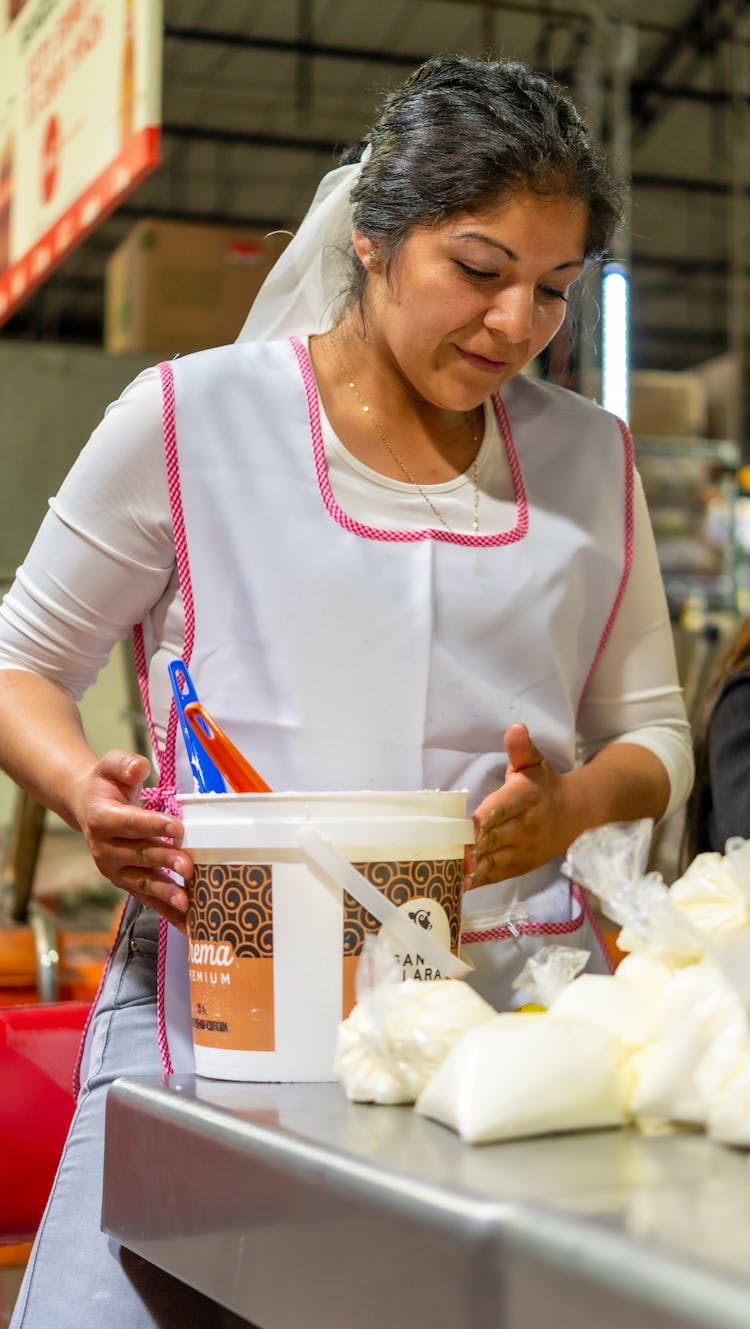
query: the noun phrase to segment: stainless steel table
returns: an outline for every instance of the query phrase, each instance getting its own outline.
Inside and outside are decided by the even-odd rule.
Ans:
[[[746,1156],[688,1133],[646,1137],[627,1131],[595,1132],[477,1147],[464,1146],[451,1132],[404,1109],[349,1105],[338,1085],[242,1085],[174,1075],[166,1080],[122,1079],[109,1090],[103,1225],[120,1242],[264,1329],[589,1329],[750,1328],[750,1173]]]

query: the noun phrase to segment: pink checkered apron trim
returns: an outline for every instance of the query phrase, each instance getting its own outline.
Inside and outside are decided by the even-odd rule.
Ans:
[[[516,524],[512,530],[490,535],[448,531],[443,528],[427,528],[407,531],[382,529],[364,524],[353,519],[339,507],[331,489],[326,462],[318,405],[317,387],[311,362],[303,343],[295,336],[290,341],[298,362],[306,394],[316,476],[322,500],[329,515],[343,528],[363,538],[376,540],[409,543],[429,539],[473,547],[503,546],[524,538],[527,533],[529,520],[528,507],[523,480],[507,415],[500,397],[496,394],[492,399],[503,439],[513,482],[517,513]]]
[[[631,572],[633,557],[633,507],[634,485],[634,448],[631,435],[626,425],[617,419],[624,447],[624,549],[623,570],[618,589],[614,600],[596,653],[579,698],[576,714],[577,719],[591,678],[609,639]]]
[[[158,367],[162,389],[162,419],[168,489],[175,541],[176,560],[185,616],[185,633],[182,658],[189,665],[195,638],[195,616],[188,553],[188,545],[181,498],[179,462],[177,450],[173,375],[171,366],[164,361]],[[141,800],[143,806],[180,817],[181,809],[176,797],[176,740],[178,721],[174,701],[170,709],[164,746],[158,745],[151,710],[143,626],[138,624],[133,627],[133,642],[137,676],[153,751],[157,758],[159,770],[159,785],[144,789]],[[164,988],[168,923],[162,916],[159,922],[157,973],[157,1036],[164,1072],[171,1075],[173,1069],[168,1043],[164,1004]],[[74,1073],[74,1093],[78,1095],[84,1046],[91,1019],[111,965],[112,957],[121,937],[124,907],[114,942],[109,954],[84,1028]]]
[[[185,525],[182,510],[176,436],[173,375],[170,364],[162,363],[158,366],[162,387],[163,411],[162,415],[169,497],[174,529],[177,567],[184,605],[185,631],[183,657],[188,665],[194,642],[195,624]],[[180,816],[180,807],[176,797],[175,745],[178,721],[174,702],[170,710],[164,747],[160,748],[156,738],[150,701],[143,626],[139,623],[133,627],[133,642],[137,676],[153,751],[157,758],[159,769],[158,786],[144,790],[141,800],[144,806]],[[159,925],[159,940],[157,970],[157,1037],[165,1073],[172,1073],[164,1010],[164,976],[166,957],[167,921],[161,917]],[[111,966],[112,957],[121,937],[124,912],[123,908],[114,942],[106,961],[93,1003],[84,1027],[74,1072],[74,1094],[79,1093],[82,1058],[91,1019]]]
[[[586,920],[593,933],[610,972],[614,972],[615,967],[607,946],[585,892],[577,883],[573,883],[571,889],[571,898],[579,907],[579,912],[575,918],[558,922],[518,922],[513,924],[462,932],[461,939],[462,945],[500,941],[518,937],[518,935],[560,937],[579,931]]]

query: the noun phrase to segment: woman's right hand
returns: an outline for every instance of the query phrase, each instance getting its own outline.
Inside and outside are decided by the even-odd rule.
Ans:
[[[151,770],[147,757],[122,750],[112,750],[76,777],[71,802],[76,820],[100,873],[144,904],[148,904],[184,932],[188,895],[169,873],[175,872],[185,879],[191,875],[194,866],[188,853],[180,848],[184,827],[179,819],[166,813],[149,810],[138,805],[144,782]]]

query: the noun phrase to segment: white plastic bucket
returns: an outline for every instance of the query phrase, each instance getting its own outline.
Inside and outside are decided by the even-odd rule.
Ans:
[[[473,824],[466,816],[466,794],[460,791],[184,795],[181,799],[187,849],[195,861],[195,873],[186,884],[190,898],[188,918],[189,976],[197,1074],[223,1079],[270,1081],[332,1081],[336,1030],[355,1002],[355,972],[366,934],[380,931],[377,920],[299,847],[314,827],[312,840],[355,867],[391,903],[404,921],[397,951],[405,977],[440,978],[439,954],[458,954],[464,847],[473,840]],[[426,959],[419,939],[431,950],[432,962]]]

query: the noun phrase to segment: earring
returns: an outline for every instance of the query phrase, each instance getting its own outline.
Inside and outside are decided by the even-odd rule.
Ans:
[[[378,260],[378,254],[377,249],[372,249],[366,256],[368,265],[371,266]]]

